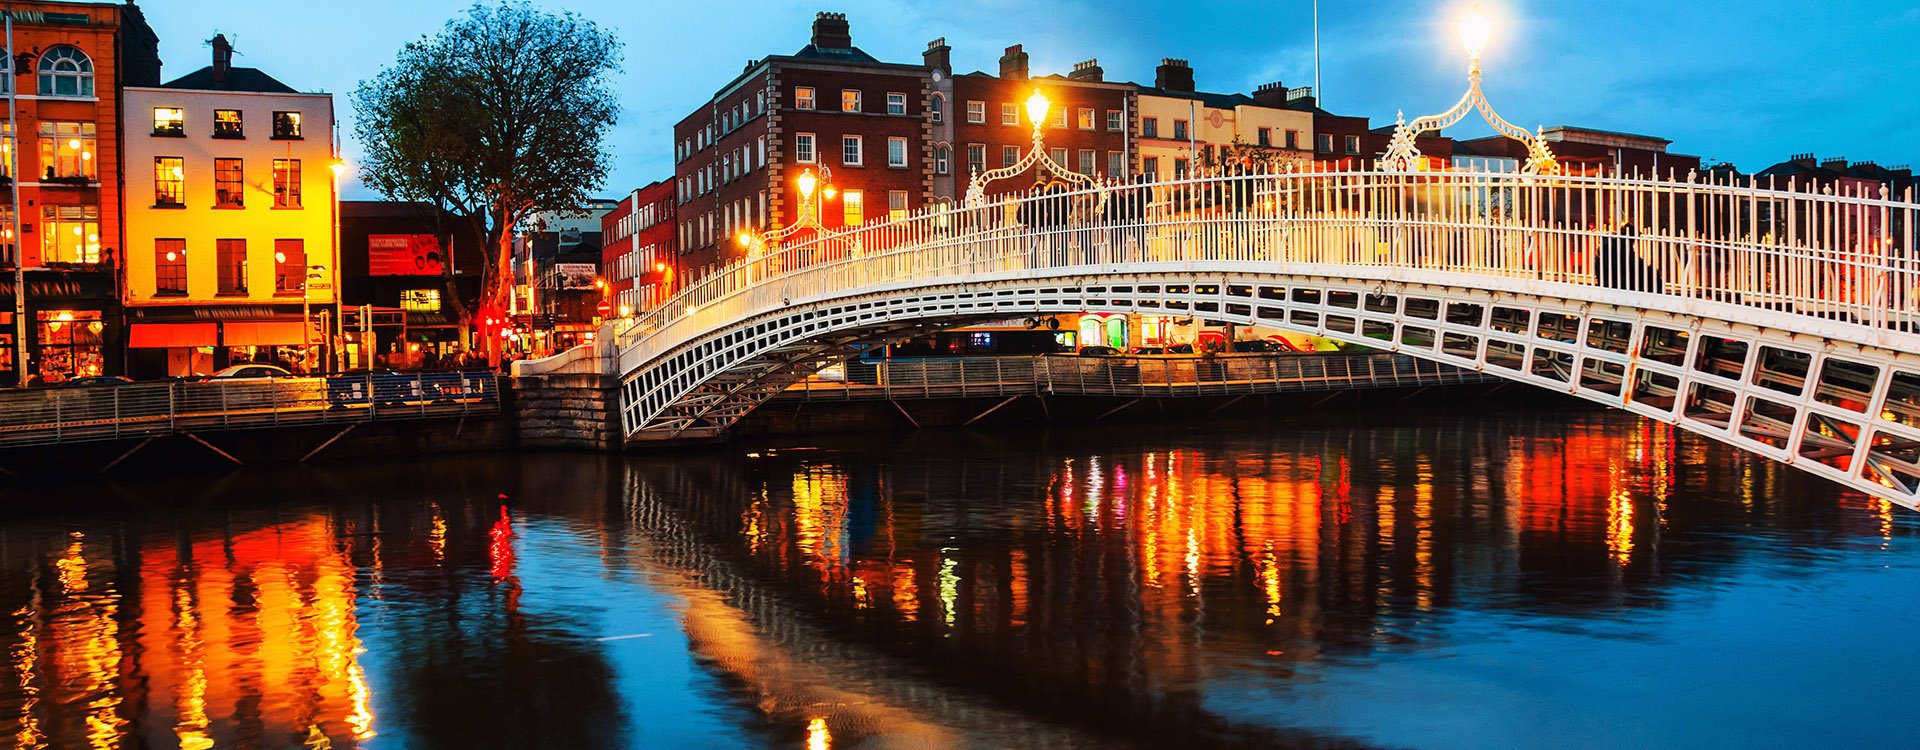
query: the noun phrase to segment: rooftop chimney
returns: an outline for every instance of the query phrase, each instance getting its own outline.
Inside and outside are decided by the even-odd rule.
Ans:
[[[1286,106],[1288,90],[1282,82],[1276,81],[1259,85],[1253,93],[1252,98],[1262,105],[1279,108]]]
[[[1023,81],[1028,78],[1029,70],[1029,55],[1023,51],[1022,45],[1017,44],[1006,48],[1005,53],[1000,60],[1000,77],[1007,80],[1016,80]]]
[[[1164,90],[1191,93],[1195,90],[1193,71],[1186,59],[1163,58],[1156,70],[1156,87]]]
[[[217,34],[210,42],[213,48],[212,59],[213,81],[218,84],[222,84],[226,82],[231,68],[232,48],[230,43],[223,34]]]
[[[1823,168],[1838,171],[1845,171],[1848,167],[1848,161],[1843,157],[1836,157],[1823,160],[1820,165]]]
[[[1097,82],[1101,82],[1105,79],[1103,70],[1098,64],[1097,59],[1090,59],[1075,64],[1073,69],[1067,78],[1074,80]]]
[[[848,50],[852,49],[849,24],[844,13],[820,12],[816,16],[812,29],[812,45],[818,50]]]
[[[924,65],[947,74],[951,74],[950,55],[951,49],[942,37],[929,42],[923,54]]]
[[[1815,166],[1817,162],[1813,153],[1808,152],[1790,155],[1789,162],[1800,166],[1809,167]]]

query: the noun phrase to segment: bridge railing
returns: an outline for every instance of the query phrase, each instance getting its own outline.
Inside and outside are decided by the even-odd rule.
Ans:
[[[1603,176],[1538,176],[1476,172],[1285,172],[1239,174],[1112,186],[1061,194],[1004,196],[977,207],[937,206],[900,219],[819,235],[744,260],[699,280],[619,334],[617,349],[651,358],[728,324],[796,302],[869,289],[939,280],[1038,275],[1072,266],[1191,268],[1193,263],[1267,263],[1289,271],[1388,279],[1478,280],[1496,286],[1576,285],[1592,296],[1648,307],[1683,307],[1685,299],[1724,303],[1823,320],[1864,340],[1920,330],[1920,258],[1915,258],[1917,205],[1911,193],[1896,199],[1859,190],[1808,192],[1795,185]]]
[[[411,419],[497,412],[500,399],[495,374],[484,371],[387,374],[351,374],[330,376],[142,383],[64,388],[17,389],[0,391],[0,447],[51,444],[159,436],[187,432]]]

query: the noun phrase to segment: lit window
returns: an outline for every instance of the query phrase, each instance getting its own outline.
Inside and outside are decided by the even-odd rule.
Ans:
[[[185,239],[175,239],[156,239],[154,260],[155,276],[155,297],[187,296],[186,257],[186,244]]]
[[[906,94],[897,92],[891,92],[887,94],[887,113],[891,115],[904,115],[906,112]]]
[[[889,220],[895,221],[906,218],[908,209],[908,193],[904,191],[890,191],[888,195],[889,207]]]
[[[156,157],[154,178],[155,182],[155,207],[178,207],[184,205],[184,157]]]
[[[795,108],[802,110],[814,110],[816,106],[815,88],[811,87],[795,87]]]
[[[176,107],[162,107],[153,109],[153,136],[184,137],[184,109]]]
[[[82,51],[72,46],[60,45],[51,48],[41,56],[38,71],[38,94],[42,96],[89,97],[95,95],[94,68],[90,58]]]
[[[99,210],[97,206],[68,206],[42,206],[42,261],[54,263],[97,263],[100,259]]]
[[[811,164],[816,162],[815,133],[797,133],[795,137],[795,160],[799,163]]]
[[[97,161],[95,157],[96,135],[94,123],[43,121],[38,124],[42,164],[45,170],[45,178],[51,180],[92,180],[97,178]]]
[[[861,93],[859,90],[847,89],[842,90],[842,100],[841,107],[843,112],[851,112],[856,113],[861,111]]]
[[[899,137],[889,137],[887,145],[888,167],[903,168],[907,166],[907,139]]]
[[[967,122],[974,124],[983,124],[985,121],[985,102],[977,100],[970,100],[966,102],[967,112]]]
[[[302,119],[301,113],[290,111],[275,111],[272,115],[272,139],[302,139],[301,123]]]
[[[243,163],[241,159],[217,158],[215,162],[215,181],[216,195],[215,206],[221,208],[238,208],[244,206],[243,175]]]
[[[217,239],[216,243],[217,283],[217,294],[223,296],[243,296],[248,294],[246,244],[245,239]]]
[[[1080,130],[1093,130],[1095,127],[1095,110],[1091,108],[1078,108],[1077,125]]]
[[[275,239],[275,292],[276,296],[300,295],[304,291],[308,272],[304,243],[302,239]]]
[[[243,129],[242,114],[240,110],[226,109],[215,109],[213,138],[244,138]]]
[[[1065,129],[1069,127],[1068,120],[1068,111],[1066,107],[1056,107],[1053,111],[1053,121],[1051,127],[1055,129]]]
[[[275,208],[300,208],[302,204],[301,163],[298,159],[275,159],[273,165]]]
[[[843,139],[843,165],[850,166],[863,166],[863,137],[856,135],[845,135]]]
[[[850,227],[857,226],[864,222],[863,190],[842,190],[841,197],[843,208],[843,225]]]

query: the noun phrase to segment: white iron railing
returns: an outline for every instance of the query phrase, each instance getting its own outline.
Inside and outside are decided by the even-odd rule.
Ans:
[[[904,218],[820,236],[748,258],[699,280],[618,333],[619,363],[628,371],[718,328],[795,303],[896,286],[1048,275],[1065,268],[1194,270],[1205,264],[1264,264],[1278,271],[1377,279],[1433,278],[1490,288],[1577,286],[1569,295],[1602,296],[1652,308],[1685,309],[1686,300],[1725,303],[1819,323],[1818,331],[1840,331],[1862,342],[1920,330],[1920,260],[1913,257],[1919,207],[1911,193],[1900,197],[1801,191],[1796,184],[1740,185],[1685,179],[1457,172],[1287,172],[1206,177],[1098,188],[1060,196],[1003,198],[975,209],[938,206]]]

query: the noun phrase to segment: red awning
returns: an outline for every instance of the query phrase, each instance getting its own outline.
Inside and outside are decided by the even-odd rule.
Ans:
[[[224,332],[222,344],[228,346],[253,346],[298,345],[305,343],[302,324],[296,321],[284,322],[228,322],[224,324]]]
[[[132,326],[129,346],[133,348],[164,348],[211,347],[217,344],[216,323],[175,323],[171,324],[137,323]]]

